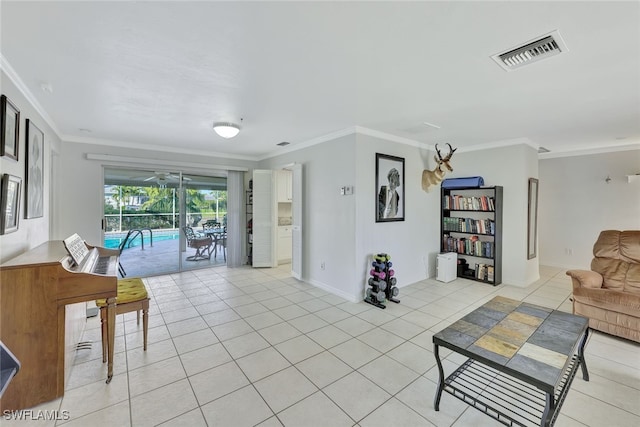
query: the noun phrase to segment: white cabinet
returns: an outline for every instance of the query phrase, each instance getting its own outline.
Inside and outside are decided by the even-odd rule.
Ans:
[[[292,226],[278,226],[277,251],[277,257],[279,262],[287,262],[291,261],[292,257]]]
[[[276,172],[277,186],[277,202],[282,203],[292,202],[292,172],[288,170],[282,170]]]

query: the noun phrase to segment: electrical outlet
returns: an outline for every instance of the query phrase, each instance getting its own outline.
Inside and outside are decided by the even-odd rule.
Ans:
[[[321,261],[320,266],[321,270],[325,270],[325,262],[323,261]]]

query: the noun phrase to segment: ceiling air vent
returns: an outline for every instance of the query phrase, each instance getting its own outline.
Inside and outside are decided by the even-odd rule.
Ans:
[[[503,53],[493,55],[491,58],[499,64],[505,70],[510,71],[521,67],[559,54],[568,50],[558,31],[557,30],[531,41],[527,42],[521,46],[513,48]]]
[[[283,146],[281,147],[291,144],[288,142],[285,141],[281,142],[275,145],[281,146]]]

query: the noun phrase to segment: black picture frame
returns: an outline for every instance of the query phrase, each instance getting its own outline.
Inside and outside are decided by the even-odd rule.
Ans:
[[[39,218],[43,216],[44,186],[44,134],[30,119],[26,119],[25,158],[25,219]]]
[[[20,110],[4,95],[0,95],[0,156],[9,158],[17,161],[19,154],[19,138],[20,116]]]
[[[19,217],[21,194],[20,194],[22,179],[18,177],[8,174],[3,174],[0,183],[0,235],[2,235],[17,231],[19,226]]]
[[[528,213],[527,236],[527,259],[534,259],[537,255],[537,222],[538,200],[538,179],[534,178],[529,178],[528,183]]]
[[[379,153],[376,153],[375,174],[375,214],[376,222],[384,222],[405,221],[405,159],[403,158]]]

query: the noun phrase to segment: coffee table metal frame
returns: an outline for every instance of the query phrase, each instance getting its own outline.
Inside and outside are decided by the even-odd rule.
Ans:
[[[439,373],[438,387],[434,400],[434,409],[438,411],[443,390],[448,393],[495,419],[505,425],[526,427],[535,426],[549,427],[553,426],[579,367],[582,371],[583,379],[589,382],[589,376],[584,357],[584,349],[588,335],[588,325],[586,325],[577,343],[577,352],[569,360],[558,383],[553,387],[521,372],[501,365],[474,353],[447,342],[434,336],[434,352]],[[470,358],[445,379],[439,352],[441,346]]]

